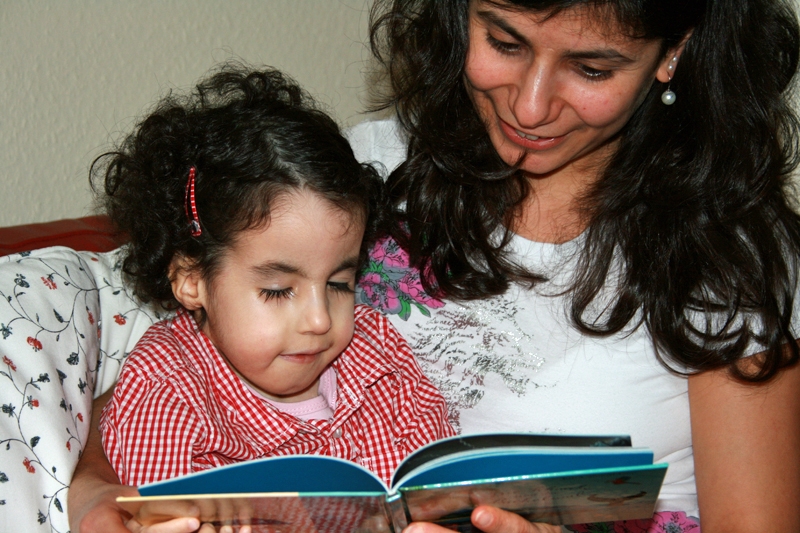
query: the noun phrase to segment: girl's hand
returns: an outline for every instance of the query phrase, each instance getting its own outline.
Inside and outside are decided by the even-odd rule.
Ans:
[[[486,533],[558,533],[562,531],[560,526],[538,523],[532,523],[517,514],[487,505],[481,505],[472,510],[471,521],[475,527]],[[417,522],[408,526],[402,533],[453,533],[449,529],[430,523]]]
[[[123,506],[116,501],[117,496],[134,496],[139,495],[135,488],[116,484],[105,483],[98,480],[88,480],[81,486],[83,498],[70,497],[70,502],[74,502],[76,508],[85,512],[70,512],[72,530],[81,533],[189,533],[196,532],[200,526],[197,509],[179,509],[171,515],[180,514],[184,516],[145,526],[154,515],[164,515],[154,504],[146,504],[137,509]],[[199,533],[212,533],[214,528],[201,529]]]
[[[198,530],[200,523],[197,518],[177,518],[168,521],[148,526],[143,526],[135,519],[130,520],[126,524],[127,529],[134,533],[191,533],[195,532],[202,533],[215,533],[213,526],[205,524]]]
[[[125,508],[133,512],[133,517],[126,521],[125,525],[130,532],[137,533],[188,533],[195,532],[200,528],[200,533],[214,533],[214,528],[207,525],[201,526],[199,518],[200,510],[189,502],[170,502],[166,504],[162,502],[148,502],[132,508],[129,504],[125,504]]]

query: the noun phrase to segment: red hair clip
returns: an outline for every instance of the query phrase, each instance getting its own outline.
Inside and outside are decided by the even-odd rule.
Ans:
[[[194,237],[199,237],[202,233],[196,206],[195,193],[195,181],[196,171],[195,167],[190,167],[189,174],[186,186],[186,195],[185,210],[191,231],[191,235]]]

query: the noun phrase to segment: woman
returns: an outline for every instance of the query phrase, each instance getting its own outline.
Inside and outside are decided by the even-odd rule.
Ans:
[[[408,158],[389,178],[389,188],[404,221],[395,235],[373,251],[373,260],[362,281],[363,298],[384,309],[415,349],[423,368],[448,398],[455,422],[463,432],[505,430],[563,433],[626,433],[671,465],[652,523],[616,525],[617,530],[698,531],[698,515],[704,531],[800,531],[800,368],[798,362],[797,259],[800,249],[800,221],[788,203],[788,175],[796,167],[797,124],[786,99],[798,62],[798,28],[793,14],[781,0],[698,1],[485,0],[397,1],[376,4],[371,44],[389,73],[387,104],[396,109]],[[112,494],[98,477],[78,476],[70,496],[70,511],[120,520],[112,503],[87,505]],[[494,508],[481,506],[472,514],[475,526],[490,533],[552,530]],[[397,148],[385,122],[358,128],[354,140],[388,138],[390,146],[366,146],[380,158]],[[414,532],[438,530],[431,524],[414,524]]]

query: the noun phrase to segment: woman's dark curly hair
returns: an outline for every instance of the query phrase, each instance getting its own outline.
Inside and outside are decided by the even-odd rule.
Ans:
[[[578,274],[570,290],[572,322],[586,335],[611,335],[638,324],[647,327],[664,364],[697,372],[726,366],[739,378],[760,382],[774,376],[781,367],[798,362],[797,334],[790,329],[800,253],[800,220],[790,204],[791,174],[798,165],[798,122],[789,102],[798,61],[800,32],[794,10],[783,0],[500,0],[484,2],[549,16],[574,8],[587,8],[610,28],[621,28],[629,37],[662,41],[662,57],[692,30],[670,88],[679,96],[676,105],[665,107],[659,97],[666,87],[655,81],[645,99],[618,136],[619,148],[581,204],[588,220]],[[469,0],[378,0],[372,11],[371,45],[384,70],[389,89],[377,106],[394,108],[409,137],[408,160],[389,177],[389,200],[404,211],[405,231],[395,231],[397,240],[409,252],[414,264],[433,276],[425,281],[427,289],[455,299],[476,299],[505,292],[510,282],[538,283],[543,278],[512,263],[506,250],[514,220],[530,190],[523,173],[502,163],[466,91],[463,76],[468,44]],[[592,315],[590,304],[612,284],[610,274],[622,266],[613,299],[600,316]],[[754,372],[745,372],[736,364],[754,341],[767,347]],[[707,326],[698,323],[697,316],[706,317]]]
[[[371,166],[359,164],[336,123],[292,80],[273,69],[254,71],[240,65],[226,64],[199,83],[190,95],[168,94],[116,149],[97,158],[91,168],[92,183],[102,179],[104,194],[99,201],[118,229],[129,237],[123,268],[139,298],[145,301],[155,301],[168,308],[177,306],[170,284],[170,265],[175,256],[183,256],[208,279],[212,279],[225,251],[233,244],[238,233],[268,223],[271,206],[280,195],[303,188],[314,192],[351,216],[354,223],[366,223],[362,257],[383,223],[383,182]],[[186,212],[186,187],[190,168],[196,168],[196,203],[202,234],[193,238]]]

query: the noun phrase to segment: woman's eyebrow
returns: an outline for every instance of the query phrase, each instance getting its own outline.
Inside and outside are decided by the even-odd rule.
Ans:
[[[625,55],[613,48],[603,48],[599,49],[570,51],[564,56],[569,59],[598,59],[615,61],[621,64],[627,64],[632,63],[636,60]],[[488,10],[477,10],[476,15],[488,24],[498,28],[526,46],[531,46],[530,41],[511,25],[504,18],[494,11]]]
[[[571,59],[595,59],[608,60],[623,64],[633,63],[635,60],[612,48],[602,48],[604,49],[599,49],[580,51],[568,51],[565,55],[566,58]]]
[[[504,19],[494,11],[486,10],[477,10],[476,15],[488,24],[495,26],[515,39],[525,45],[530,45],[529,41]]]

